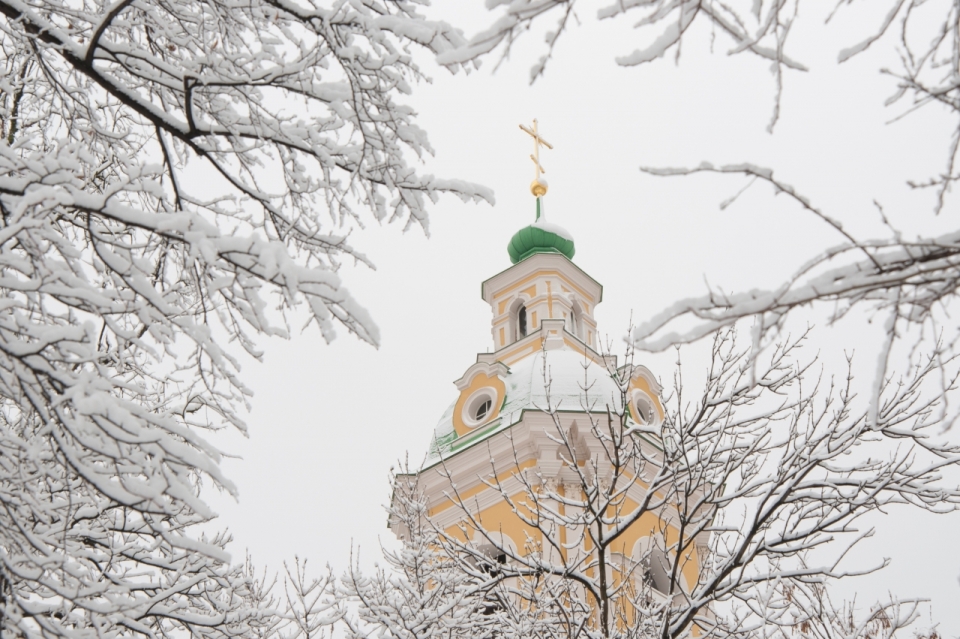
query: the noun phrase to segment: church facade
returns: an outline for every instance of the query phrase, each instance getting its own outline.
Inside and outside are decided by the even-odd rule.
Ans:
[[[665,445],[657,433],[664,418],[660,384],[649,369],[633,362],[618,363],[616,357],[599,352],[595,309],[602,301],[603,287],[573,261],[575,249],[572,237],[562,228],[547,222],[542,209],[546,185],[538,175],[532,189],[537,199],[537,220],[516,233],[507,247],[512,266],[483,282],[482,294],[491,311],[492,352],[479,354],[455,382],[457,396],[434,429],[425,463],[414,475],[432,525],[446,537],[502,565],[519,567],[516,574],[582,574],[584,582],[604,578],[624,602],[641,590],[662,601],[691,592],[698,578],[704,539],[681,546],[668,499],[649,494],[650,478],[656,475]],[[586,600],[597,599],[588,586],[581,589]],[[394,532],[402,537],[405,531],[393,521]]]

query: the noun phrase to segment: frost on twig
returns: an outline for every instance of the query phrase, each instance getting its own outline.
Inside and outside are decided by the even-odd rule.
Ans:
[[[241,379],[237,348],[259,358],[258,336],[287,334],[294,307],[330,341],[342,329],[376,346],[379,330],[336,273],[342,261],[372,262],[347,242],[348,228],[389,221],[427,229],[427,207],[443,193],[492,202],[487,188],[423,174],[409,161],[433,152],[411,109],[400,101],[422,75],[407,49],[416,46],[440,53],[461,44],[461,37],[445,23],[425,21],[412,2],[319,3],[260,0],[245,2],[56,2],[0,0],[0,443],[0,635],[85,636],[145,635],[244,636],[270,626],[248,578],[230,563],[226,535],[203,537],[196,527],[215,517],[199,495],[202,483],[235,494],[235,487],[219,470],[220,453],[203,434],[225,426],[246,430],[241,414],[250,393]]]
[[[947,393],[953,386],[949,364],[956,353],[956,337],[943,338],[946,319],[942,313],[958,295],[957,271],[960,266],[960,231],[908,240],[895,230],[889,239],[859,241],[846,231],[840,222],[820,209],[791,186],[775,178],[771,170],[747,164],[716,167],[706,163],[694,169],[641,169],[652,174],[666,176],[711,172],[742,175],[767,183],[833,228],[845,241],[814,257],[777,288],[730,293],[711,292],[706,295],[678,300],[638,325],[632,335],[638,348],[655,351],[704,338],[723,328],[732,326],[745,319],[751,320],[755,344],[759,349],[777,339],[791,313],[800,308],[826,303],[831,307],[830,322],[838,321],[857,307],[883,316],[884,343],[874,375],[872,394],[875,409],[879,407],[879,389],[889,378],[889,356],[894,344],[912,328],[923,329],[918,339],[925,340],[925,357],[937,363],[946,411]]]
[[[708,367],[701,387],[685,381],[679,361],[659,428],[632,420],[626,394],[633,369],[632,348],[625,366],[608,369],[624,392],[616,398],[595,397],[586,378],[579,410],[549,401],[525,428],[545,428],[551,455],[538,457],[527,439],[509,453],[490,456],[490,466],[472,478],[455,456],[443,461],[439,470],[446,490],[429,503],[418,491],[416,472],[395,476],[391,521],[399,527],[404,550],[389,557],[402,571],[365,580],[372,594],[360,594],[361,611],[380,630],[366,629],[362,636],[440,636],[445,623],[452,636],[552,637],[574,639],[673,639],[690,637],[887,639],[902,635],[917,618],[919,600],[894,598],[865,610],[831,600],[830,583],[884,568],[885,561],[857,565],[847,555],[871,531],[859,529],[864,516],[878,512],[953,512],[960,504],[960,489],[949,480],[960,461],[960,448],[931,438],[939,425],[935,415],[936,398],[920,392],[933,366],[920,367],[900,383],[882,387],[882,411],[870,419],[869,404],[851,392],[852,375],[839,380],[821,378],[801,350],[808,335],[781,340],[760,359],[738,342],[732,329],[713,333]],[[545,363],[543,380],[548,398],[552,374]],[[430,517],[431,507],[445,513],[442,517]]]
[[[644,34],[651,34],[653,39],[649,45],[617,58],[616,63],[623,66],[634,66],[655,61],[673,50],[679,58],[682,39],[694,24],[705,23],[726,36],[731,44],[729,54],[748,53],[762,59],[771,70],[776,80],[775,104],[769,128],[772,129],[779,117],[784,68],[806,72],[806,67],[785,52],[785,45],[798,9],[798,0],[764,0],[736,2],[709,2],[702,0],[617,0],[596,10],[597,19],[602,20],[625,16],[633,18],[634,27]],[[462,65],[472,62],[477,65],[482,57],[500,50],[497,67],[508,59],[517,40],[548,16],[556,16],[545,36],[546,51],[530,69],[531,84],[542,76],[559,40],[578,20],[575,8],[583,6],[583,1],[573,0],[499,0],[487,3],[488,8],[499,15],[488,27],[479,31],[467,41],[440,54],[437,59],[443,64]]]

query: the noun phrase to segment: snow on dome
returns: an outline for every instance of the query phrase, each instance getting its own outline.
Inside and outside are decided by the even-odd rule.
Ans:
[[[550,403],[559,410],[577,410],[605,411],[606,406],[615,402],[618,406],[620,395],[619,389],[604,365],[596,363],[577,351],[565,347],[557,350],[540,351],[512,367],[506,379],[506,402],[501,412],[508,424],[518,422],[524,409],[540,410],[548,406],[546,383],[550,384],[549,393]]]
[[[552,233],[572,243],[574,242],[573,236],[564,228],[558,225],[547,222],[544,215],[534,222],[534,226],[547,232]]]
[[[565,228],[547,222],[542,197],[537,197],[536,221],[520,230],[512,236],[507,248],[511,261],[515,264],[537,253],[556,253],[561,254],[572,260],[575,253],[575,244],[572,236]]]
[[[550,384],[550,402],[557,410],[605,412],[608,405],[619,410],[622,396],[617,385],[604,365],[597,363],[574,350],[565,347],[556,350],[540,351],[513,366],[504,379],[506,396],[499,417],[500,423],[496,428],[476,441],[481,441],[520,421],[525,410],[542,410],[548,406],[544,374],[544,359],[547,367],[546,374]],[[452,419],[454,404],[449,407],[436,426],[425,464],[427,468],[451,453],[451,448],[457,438]]]
[[[452,441],[457,438],[453,423],[453,414],[456,404],[455,400],[446,410],[435,427],[432,440],[431,440],[427,455],[427,465],[438,459],[440,450],[447,448]]]
[[[521,229],[512,236],[507,248],[511,261],[515,264],[532,255],[540,253],[554,253],[561,254],[572,260],[575,253],[575,246],[571,235],[564,228],[546,222],[543,218]]]

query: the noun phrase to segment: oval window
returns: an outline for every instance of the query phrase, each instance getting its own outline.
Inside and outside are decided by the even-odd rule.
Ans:
[[[464,404],[461,415],[465,425],[472,428],[480,425],[488,421],[493,415],[495,402],[498,394],[495,388],[487,387],[478,390],[472,394]]]
[[[637,393],[634,398],[633,404],[631,410],[634,418],[638,423],[645,424],[654,424],[657,420],[657,413],[649,397],[642,393]]]

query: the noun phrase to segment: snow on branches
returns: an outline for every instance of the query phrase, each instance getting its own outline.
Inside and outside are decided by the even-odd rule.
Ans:
[[[427,227],[427,205],[443,193],[492,202],[491,192],[471,184],[420,174],[409,161],[432,151],[410,108],[398,101],[422,75],[408,51],[414,45],[440,53],[460,44],[460,36],[447,25],[422,19],[413,2],[337,2],[328,7],[274,0],[188,2],[140,0],[62,2],[1,0],[0,13],[0,305],[0,633],[71,637],[163,634],[177,627],[196,637],[244,634],[261,622],[262,608],[247,572],[231,566],[224,536],[198,538],[191,527],[214,517],[198,494],[202,480],[234,493],[235,488],[218,469],[219,453],[200,433],[225,426],[246,428],[239,414],[247,395],[230,342],[257,356],[256,335],[287,335],[286,312],[300,304],[328,341],[339,326],[375,345],[377,327],[335,273],[343,258],[370,263],[336,230],[371,219]]]
[[[622,390],[619,398],[597,396],[585,371],[579,407],[549,399],[553,375],[546,356],[543,377],[548,399],[537,424],[557,447],[541,458],[529,439],[503,432],[511,451],[489,443],[489,467],[462,466],[455,454],[420,474],[439,473],[439,489],[428,503],[408,498],[413,474],[397,476],[392,521],[402,524],[405,551],[419,557],[440,553],[444,572],[456,567],[462,574],[463,593],[481,588],[486,596],[471,603],[483,616],[463,619],[480,636],[621,639],[712,637],[731,639],[842,637],[846,639],[891,638],[918,619],[918,600],[895,598],[866,610],[832,602],[829,587],[836,579],[879,571],[887,561],[856,565],[847,555],[872,532],[864,519],[874,512],[954,512],[960,505],[960,489],[953,483],[960,460],[960,447],[936,441],[938,394],[927,397],[920,391],[935,362],[917,369],[909,380],[882,388],[883,410],[871,421],[869,403],[852,393],[852,375],[837,381],[822,378],[800,354],[807,335],[778,342],[761,360],[737,341],[733,329],[715,332],[703,385],[683,379],[684,366],[678,365],[662,422],[638,423],[631,418],[627,393],[634,365],[607,369]],[[386,629],[365,636],[407,637]]]
[[[732,44],[729,54],[749,53],[769,62],[777,81],[777,103],[770,125],[771,129],[779,117],[779,101],[783,69],[806,70],[805,66],[785,53],[784,46],[797,12],[798,0],[782,0],[724,3],[699,0],[617,0],[602,4],[595,12],[599,20],[618,18],[625,15],[633,18],[635,28],[652,33],[653,39],[650,43],[616,59],[616,63],[623,66],[635,66],[657,60],[673,50],[679,55],[681,40],[694,23],[705,22],[729,38]],[[530,82],[535,82],[544,72],[558,41],[571,25],[580,22],[576,12],[576,0],[501,0],[487,3],[489,9],[500,14],[489,27],[478,32],[468,42],[438,56],[439,62],[447,64],[464,64],[501,49],[500,63],[508,59],[514,43],[532,28],[534,23],[549,15],[558,14],[555,23],[545,36],[547,50],[530,69]]]
[[[705,337],[740,320],[754,321],[755,345],[770,345],[795,308],[816,305],[832,309],[831,321],[848,314],[855,307],[881,315],[885,331],[871,391],[876,403],[880,387],[886,382],[895,345],[907,333],[922,334],[909,349],[919,346],[922,353],[941,359],[942,388],[951,387],[955,371],[947,365],[957,353],[957,336],[951,306],[958,297],[957,278],[960,235],[955,231],[939,234],[892,226],[879,203],[875,203],[890,234],[886,237],[856,238],[839,221],[850,218],[851,212],[829,212],[815,206],[798,190],[773,176],[773,171],[749,163],[721,166],[705,163],[688,169],[642,168],[646,173],[663,176],[710,172],[742,175],[765,183],[829,225],[843,244],[811,256],[792,276],[773,289],[710,294],[674,302],[639,326],[634,336],[638,347],[655,350]],[[820,18],[809,9],[819,9],[828,24],[818,28],[835,29],[836,17],[857,11],[852,1],[840,1],[831,9],[808,3],[799,11],[800,0],[737,0],[729,3],[700,0],[620,0],[599,5],[597,19],[632,19],[638,34],[647,38],[634,52],[617,58],[618,65],[650,64],[672,52],[679,56],[683,39],[710,37],[710,43],[728,44],[728,55],[744,54],[764,62],[775,77],[775,101],[769,132],[780,117],[784,70],[809,71],[790,36],[795,25],[804,19],[811,28]],[[860,32],[851,33],[835,57],[840,65],[885,42],[894,55],[878,71],[894,80],[885,106],[899,105],[894,121],[927,107],[960,116],[960,10],[956,3],[919,0],[887,0],[875,3],[859,3],[861,14],[851,14]],[[560,16],[547,37],[548,52],[532,67],[532,80],[540,76],[557,40],[566,30],[575,2],[564,0],[514,0],[487,3],[497,17],[466,44],[439,56],[443,61],[463,63],[501,49],[505,58],[516,40],[549,15]],[[949,125],[942,133],[946,167],[933,176],[907,181],[910,188],[935,192],[934,213],[942,213],[952,186],[959,178],[960,125]],[[808,56],[821,44],[821,38],[808,38]],[[921,219],[921,213],[911,212],[912,219]],[[698,23],[710,28],[696,31]]]

